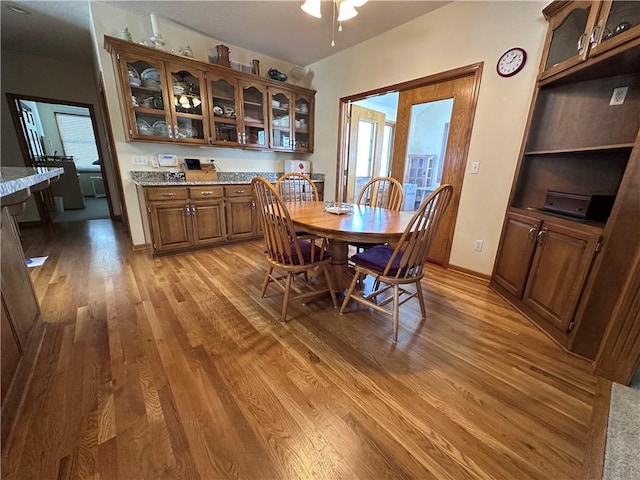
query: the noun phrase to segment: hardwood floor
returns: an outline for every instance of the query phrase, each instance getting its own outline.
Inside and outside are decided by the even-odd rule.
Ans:
[[[305,306],[292,301],[287,325],[280,322],[281,294],[273,287],[264,299],[258,298],[266,267],[259,242],[158,259],[131,250],[127,236],[107,219],[55,225],[50,232],[24,229],[22,233],[27,256],[50,256],[44,266],[31,271],[47,325],[41,355],[19,419],[3,457],[2,474],[5,479],[149,479],[153,478],[334,479],[570,479],[581,478],[593,432],[590,424],[599,386],[586,361],[565,353],[488,288],[485,281],[429,266],[424,284],[428,318],[421,323],[417,300],[401,307],[398,345],[393,346],[391,319],[363,309],[340,316],[327,295]]]

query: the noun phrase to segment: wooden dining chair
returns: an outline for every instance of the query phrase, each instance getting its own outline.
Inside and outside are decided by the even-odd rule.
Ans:
[[[365,184],[358,194],[356,204],[388,209],[392,210],[399,211],[402,206],[403,198],[403,188],[399,181],[391,177],[375,177]]]
[[[402,206],[404,195],[402,185],[395,179],[391,177],[375,177],[365,184],[358,194],[356,204],[399,211]],[[379,244],[375,243],[353,242],[348,245],[355,247],[358,252],[371,248]]]
[[[294,172],[290,173],[286,173],[279,177],[276,182],[276,189],[280,194],[285,202],[318,201],[319,199],[319,195],[316,187],[310,178],[306,175],[299,173]]]
[[[285,202],[294,202],[319,201],[319,194],[315,185],[307,175],[295,172],[282,174],[276,181],[276,189],[280,194]],[[320,239],[323,244],[323,248],[326,248],[326,239],[308,233],[300,229],[296,229],[296,233],[300,237]]]
[[[341,315],[352,298],[363,305],[392,316],[393,322],[393,342],[397,343],[399,307],[411,298],[418,297],[422,318],[426,319],[426,310],[420,282],[424,275],[424,267],[432,240],[437,232],[437,228],[451,200],[453,189],[451,185],[446,184],[439,187],[428,196],[417,210],[407,226],[400,240],[395,248],[385,245],[379,245],[352,256],[349,260],[354,263],[355,273],[340,310]],[[355,293],[356,284],[368,274],[375,279],[373,292],[369,293],[361,292]],[[405,287],[411,284],[415,284],[415,292]],[[384,298],[378,296],[390,291],[390,295]],[[392,309],[384,308],[388,303],[392,303]]]
[[[330,258],[323,245],[319,246],[311,239],[303,239],[297,236],[286,205],[283,199],[276,189],[265,179],[261,177],[257,177],[252,180],[251,185],[254,199],[264,235],[265,247],[265,254],[268,265],[268,269],[261,291],[261,299],[265,295],[268,285],[273,282],[284,291],[281,319],[285,321],[290,300],[306,300],[329,292],[335,308],[337,305],[337,300],[328,268]],[[319,266],[326,280],[326,287],[317,288],[308,281],[307,273]],[[277,275],[274,270],[285,272]]]

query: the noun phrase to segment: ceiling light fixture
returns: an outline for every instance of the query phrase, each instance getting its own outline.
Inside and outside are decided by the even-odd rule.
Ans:
[[[342,31],[342,22],[350,19],[358,15],[356,8],[364,5],[369,0],[332,0],[333,4],[332,25],[332,37],[331,46],[335,46],[335,25],[338,21],[338,31]],[[301,7],[304,12],[316,18],[322,18],[321,9],[321,0],[306,0]]]

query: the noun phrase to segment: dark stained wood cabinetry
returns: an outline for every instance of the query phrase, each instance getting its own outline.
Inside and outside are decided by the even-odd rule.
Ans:
[[[39,348],[43,332],[43,325],[39,305],[27,270],[25,258],[15,226],[8,212],[8,208],[3,206],[0,224],[1,234],[0,242],[2,263],[1,288],[1,316],[2,324],[0,328],[1,339],[2,417],[1,439],[3,448],[15,418]]]
[[[514,297],[521,298],[525,288],[536,244],[536,237],[541,223],[539,219],[513,212],[508,212],[504,222],[502,237],[497,255],[493,276],[493,281],[498,284]]]
[[[536,249],[523,298],[523,303],[551,327],[557,329],[561,336],[569,333],[573,326],[572,319],[594,257],[599,247],[600,236],[598,231],[594,233],[566,226],[550,221],[545,221],[536,235]]]
[[[218,186],[192,187],[180,187],[151,187],[143,188],[139,195],[148,220],[145,224],[145,234],[149,235],[154,255],[184,251],[213,245],[227,241],[223,205],[223,188]]]
[[[554,2],[543,11],[549,22],[549,33],[540,68],[540,75],[510,197],[491,282],[492,287],[566,349],[594,360],[607,325],[616,323],[615,305],[620,303],[625,284],[633,273],[630,260],[637,257],[640,246],[640,164],[640,30],[637,22],[606,38],[601,29],[613,22],[623,23],[626,14],[632,20],[640,16],[640,4],[614,2]],[[608,195],[615,198],[611,212],[604,218],[582,219],[554,214],[543,209],[548,190],[581,195]],[[623,104],[610,104],[614,89],[627,86],[627,94]],[[576,51],[576,43],[566,50],[560,44],[579,40],[587,42],[583,52]]]
[[[228,240],[239,240],[255,238],[258,234],[257,226],[258,222],[256,215],[255,208],[250,185],[224,186],[225,194],[225,207],[227,224]]]
[[[580,64],[595,56],[606,53],[627,43],[635,41],[640,37],[640,3],[633,1],[609,0],[581,1],[556,1],[544,9],[543,13],[549,24],[540,70],[539,79],[544,80],[564,72],[574,67],[580,68]]]
[[[118,77],[118,92],[127,140],[192,145],[210,145],[261,150],[273,150],[306,153],[313,152],[315,91],[298,86],[233,70],[228,67],[203,62],[114,38],[105,36],[105,48],[111,53],[113,65]],[[269,99],[281,97],[289,99],[281,103]]]

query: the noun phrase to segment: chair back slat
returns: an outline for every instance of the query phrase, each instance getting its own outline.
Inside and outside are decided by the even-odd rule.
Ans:
[[[431,243],[435,235],[438,226],[451,200],[453,188],[450,184],[442,185],[430,194],[423,202],[410,221],[388,262],[383,272],[383,276],[387,276],[393,267],[394,262],[399,258],[399,268],[393,277],[398,278],[410,278],[422,275]]]
[[[402,205],[404,195],[402,185],[395,179],[391,177],[377,177],[370,180],[361,190],[356,201],[357,204],[399,211]]]
[[[276,183],[276,189],[285,202],[294,202],[315,201],[319,201],[319,195],[315,185],[308,176],[300,173],[293,172],[291,173],[286,173],[279,177]]]
[[[273,186],[265,178],[257,177],[251,181],[252,190],[257,211],[264,234],[265,245],[266,249],[265,254],[274,262],[290,265],[304,265],[305,261],[299,241],[295,233],[295,229],[284,200]]]

